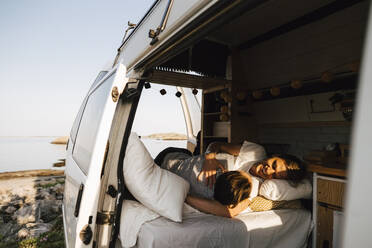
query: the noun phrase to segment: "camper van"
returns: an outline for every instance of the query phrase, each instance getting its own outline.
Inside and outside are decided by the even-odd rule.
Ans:
[[[64,227],[67,247],[372,247],[370,224],[372,220],[371,207],[370,158],[372,134],[371,94],[372,90],[372,30],[370,2],[366,0],[236,0],[228,1],[206,0],[156,0],[130,34],[124,38],[110,69],[99,73],[82,104],[71,131],[67,148],[65,189],[63,203]],[[274,210],[258,212],[244,212],[233,218],[215,216],[198,211],[183,203],[181,193],[173,193],[180,198],[181,216],[175,219],[155,207],[159,202],[144,202],[127,188],[129,184],[142,179],[124,173],[137,167],[135,156],[139,156],[138,163],[143,160],[141,152],[131,147],[132,128],[143,93],[153,84],[176,87],[185,122],[184,130],[188,137],[186,148],[191,152],[197,151],[202,157],[209,143],[217,141],[233,143],[254,142],[264,147],[267,154],[284,153],[292,154],[305,161],[312,190],[303,208]],[[160,179],[152,184],[148,177],[139,192],[166,182]],[[170,183],[168,187],[173,192],[180,190]],[[198,96],[201,100],[200,108],[196,107]],[[200,130],[199,147],[196,136]],[[173,208],[173,202],[164,202]]]

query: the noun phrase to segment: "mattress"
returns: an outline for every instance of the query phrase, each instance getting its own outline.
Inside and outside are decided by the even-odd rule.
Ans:
[[[184,215],[182,223],[173,222],[163,217],[157,218],[142,225],[138,235],[136,247],[140,248],[161,247],[247,247],[281,247],[285,248],[306,247],[308,237],[312,229],[310,212],[304,209],[285,209],[281,210],[276,210],[260,212],[243,213],[232,219],[206,214],[199,212],[192,212]]]

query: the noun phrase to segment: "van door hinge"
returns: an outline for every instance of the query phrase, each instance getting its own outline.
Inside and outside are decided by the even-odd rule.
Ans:
[[[117,102],[119,98],[119,94],[120,96],[118,88],[116,86],[114,87],[113,88],[111,94],[113,102]]]
[[[115,217],[114,212],[97,212],[96,220],[96,224],[101,225],[112,225],[114,223],[115,219]]]

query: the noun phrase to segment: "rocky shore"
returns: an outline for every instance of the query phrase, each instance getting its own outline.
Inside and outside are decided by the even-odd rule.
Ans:
[[[61,211],[64,187],[64,180],[63,171],[53,170],[40,170],[36,171],[3,173],[0,174],[0,248],[5,247],[64,247],[64,242],[62,216],[62,209]]]

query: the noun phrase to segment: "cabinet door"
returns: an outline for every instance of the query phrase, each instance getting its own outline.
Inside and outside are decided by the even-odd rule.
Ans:
[[[326,207],[320,206],[318,206],[317,211],[317,247],[320,248],[330,248],[334,246],[332,244],[333,240],[333,210]]]
[[[345,183],[341,182],[328,180],[324,179],[318,179],[317,184],[318,185],[317,198],[318,202],[321,202],[339,207],[343,207],[343,203],[345,187]]]

